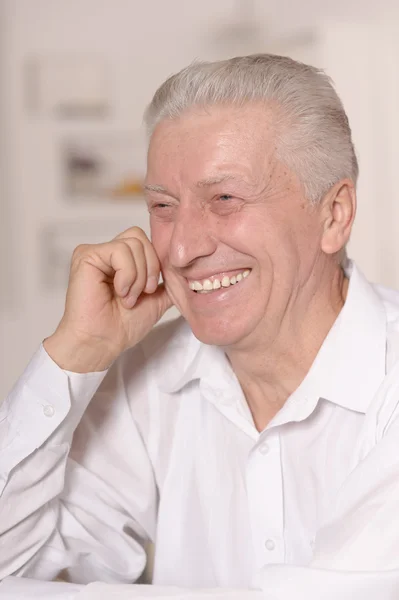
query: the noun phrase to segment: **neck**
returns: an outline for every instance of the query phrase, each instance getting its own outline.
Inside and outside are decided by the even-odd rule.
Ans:
[[[337,266],[331,279],[331,271],[325,285],[318,285],[316,291],[296,297],[292,307],[289,302],[280,323],[278,332],[271,340],[261,330],[256,341],[237,348],[229,348],[226,353],[243,390],[257,429],[262,431],[304,379],[345,301],[348,286],[348,282],[341,268]]]

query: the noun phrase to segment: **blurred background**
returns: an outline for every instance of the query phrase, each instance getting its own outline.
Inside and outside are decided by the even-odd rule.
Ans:
[[[370,279],[399,289],[399,212],[396,189],[399,152],[399,11],[396,0],[223,0],[60,0],[0,0],[0,336],[1,342],[0,397],[6,393],[44,337],[51,334],[62,315],[69,262],[73,248],[79,243],[105,241],[135,223],[148,231],[146,211],[142,197],[146,147],[141,115],[158,85],[168,76],[195,59],[214,59],[256,52],[282,53],[325,69],[334,81],[348,113],[360,162],[359,210],[349,252]]]

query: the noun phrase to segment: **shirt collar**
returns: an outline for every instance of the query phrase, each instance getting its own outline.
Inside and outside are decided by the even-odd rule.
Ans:
[[[176,393],[195,380],[201,380],[205,387],[223,390],[231,394],[232,386],[236,384],[236,378],[224,351],[219,347],[202,344],[193,334],[187,323],[184,320],[176,331],[173,339],[163,350],[153,367],[159,389],[166,393]]]
[[[348,261],[346,273],[349,278],[347,298],[341,311],[321,347],[309,372],[295,393],[315,398],[321,398],[355,411],[365,413],[386,374],[386,359],[387,327],[385,307],[371,285],[352,261]]]
[[[349,283],[346,301],[333,326],[327,336],[309,372],[299,387],[291,397],[312,398],[315,403],[321,398],[355,411],[365,413],[386,372],[386,315],[384,307],[377,294],[353,262],[349,260],[346,273],[349,278]],[[220,348],[202,344],[192,334],[187,324],[177,332],[177,340],[168,345],[158,373],[158,383],[161,390],[168,393],[177,392],[194,380],[202,380],[218,388],[221,396],[237,385],[234,374],[224,353]]]

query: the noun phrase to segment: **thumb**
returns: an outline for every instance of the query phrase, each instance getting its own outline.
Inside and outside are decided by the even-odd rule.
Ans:
[[[163,316],[166,311],[174,305],[172,300],[168,293],[164,283],[161,283],[153,294],[149,294],[149,297],[156,305],[158,321]]]

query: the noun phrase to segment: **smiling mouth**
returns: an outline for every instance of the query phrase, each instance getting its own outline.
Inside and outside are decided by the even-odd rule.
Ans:
[[[230,277],[226,275],[221,278],[214,277],[200,281],[189,281],[189,289],[197,293],[204,294],[211,293],[222,288],[227,288],[233,285],[238,284],[250,275],[251,270],[247,269],[236,273]]]

